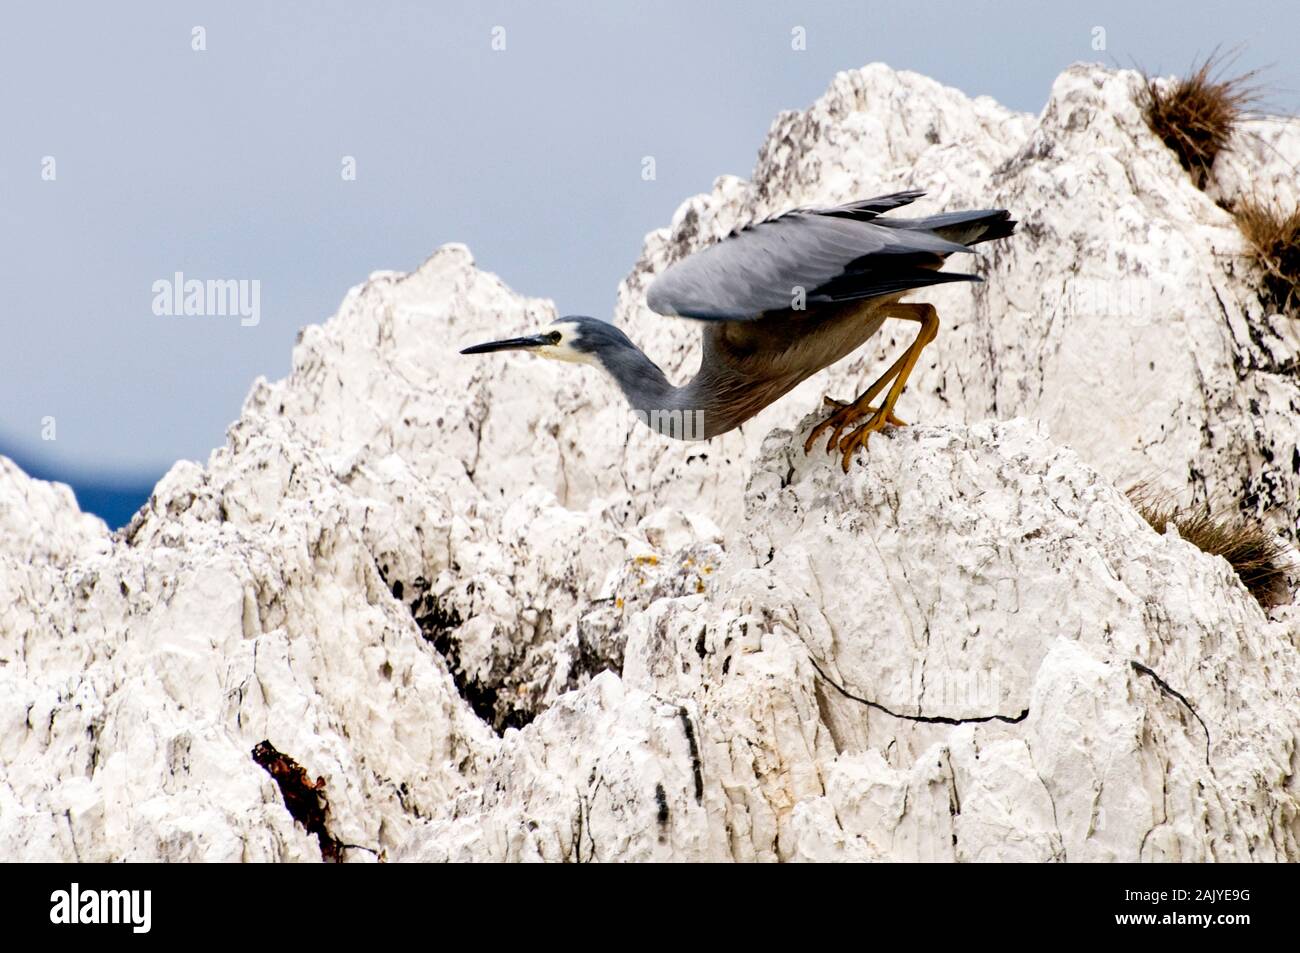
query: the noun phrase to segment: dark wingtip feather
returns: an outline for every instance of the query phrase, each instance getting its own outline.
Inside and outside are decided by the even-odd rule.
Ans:
[[[1012,234],[1017,223],[1010,219],[1010,212],[1005,209],[982,209],[942,213],[920,218],[903,218],[881,217],[874,220],[873,224],[897,230],[932,234],[967,246],[1006,237]]]
[[[906,205],[927,194],[922,190],[908,190],[860,200],[833,207],[800,209],[806,213],[861,220],[871,220],[882,214]]]
[[[986,230],[983,235],[971,244],[1008,237],[1013,234],[1018,222],[1007,217],[1001,220],[994,221]],[[1009,212],[1003,211],[1005,215],[1009,216]]]

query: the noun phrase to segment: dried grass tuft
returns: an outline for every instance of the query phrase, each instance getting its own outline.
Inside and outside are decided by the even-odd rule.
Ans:
[[[1239,201],[1233,209],[1232,213],[1248,247],[1250,257],[1263,272],[1265,293],[1263,302],[1270,310],[1300,317],[1300,208],[1292,210],[1289,214],[1281,212],[1258,200]]]
[[[1128,496],[1138,511],[1157,533],[1163,534],[1172,522],[1183,539],[1208,554],[1223,557],[1232,567],[1245,586],[1262,606],[1267,607],[1276,603],[1284,593],[1288,562],[1288,548],[1269,530],[1260,524],[1240,518],[1227,518],[1213,515],[1208,507],[1180,506],[1172,496],[1141,485],[1129,491]]]
[[[1150,128],[1178,157],[1198,188],[1204,189],[1215,159],[1226,147],[1237,124],[1248,110],[1258,105],[1262,89],[1256,82],[1260,71],[1252,71],[1236,76],[1224,76],[1236,57],[1223,55],[1216,51],[1194,68],[1191,73],[1168,84],[1144,74],[1145,84],[1141,105]]]

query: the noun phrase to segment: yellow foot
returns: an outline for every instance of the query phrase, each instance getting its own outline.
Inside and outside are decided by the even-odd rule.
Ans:
[[[814,427],[805,441],[805,453],[809,453],[815,443],[825,431],[831,428],[832,432],[826,448],[828,453],[834,453],[838,445],[842,445],[841,436],[845,429],[865,417],[870,417],[869,423],[862,426],[869,426],[871,421],[881,417],[881,422],[877,429],[887,424],[895,426],[905,426],[906,422],[896,417],[891,408],[883,410],[869,405],[842,402],[829,397],[824,397],[825,403],[838,409]]]
[[[890,410],[878,411],[873,414],[869,420],[845,436],[838,442],[837,449],[842,452],[842,468],[845,473],[849,472],[851,460],[859,448],[865,451],[868,447],[868,441],[871,434],[880,432],[887,426],[905,426],[904,422],[895,417]]]
[[[859,409],[855,404],[838,401],[828,396],[824,398],[826,405],[838,408],[814,427],[810,432],[805,442],[805,453],[810,453],[814,444],[828,429],[835,428],[827,445],[827,452],[831,452],[845,427],[874,410],[874,408]]]

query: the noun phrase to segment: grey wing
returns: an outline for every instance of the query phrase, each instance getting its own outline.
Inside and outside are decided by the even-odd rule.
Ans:
[[[801,291],[805,302],[812,304],[877,296],[953,280],[979,280],[971,276],[937,272],[946,255],[967,250],[965,246],[925,230],[883,226],[872,221],[879,213],[905,204],[922,193],[904,192],[826,209],[797,209],[733,233],[725,239],[678,262],[653,281],[647,292],[647,304],[658,313],[707,320],[747,320],[766,312],[790,308]]]

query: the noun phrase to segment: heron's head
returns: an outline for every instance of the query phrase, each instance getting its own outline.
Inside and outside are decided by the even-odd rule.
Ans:
[[[585,316],[567,316],[558,319],[536,334],[473,345],[461,350],[460,354],[475,354],[509,350],[525,350],[550,359],[576,363],[594,364],[602,353],[631,343],[621,331],[607,322]]]

